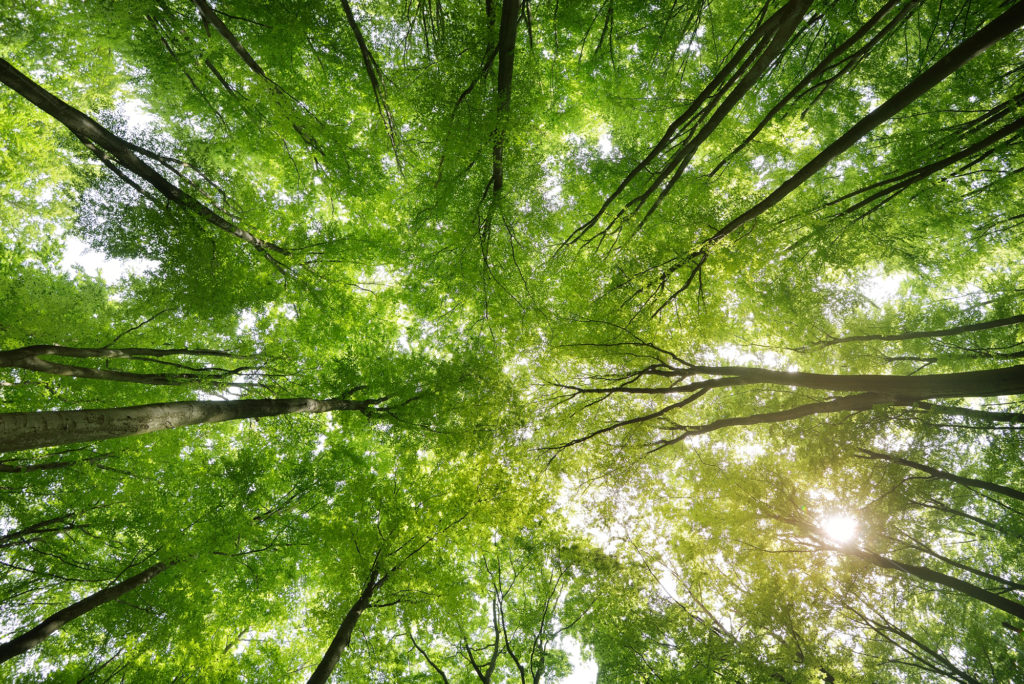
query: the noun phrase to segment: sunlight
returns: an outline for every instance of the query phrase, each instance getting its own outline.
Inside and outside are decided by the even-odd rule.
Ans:
[[[829,516],[821,520],[819,524],[820,528],[832,541],[842,544],[851,541],[856,535],[858,524],[857,520],[848,514],[838,513]]]

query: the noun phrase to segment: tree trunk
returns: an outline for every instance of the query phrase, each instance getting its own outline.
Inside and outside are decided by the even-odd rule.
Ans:
[[[118,408],[23,412],[0,414],[0,452],[37,448],[137,435],[184,426],[295,413],[315,413],[345,410],[367,411],[380,400],[366,400],[289,398],[285,399],[260,399],[217,401],[192,401],[170,402]]]
[[[880,334],[858,335],[837,338],[815,342],[797,350],[804,351],[811,348],[826,347],[844,343],[878,341],[898,341],[927,338],[939,338],[959,335],[965,333],[1015,325],[1024,323],[1024,315],[1014,315],[1014,316],[936,330],[917,331],[892,334]]]
[[[50,616],[22,635],[0,645],[0,663],[5,662],[39,645],[47,638],[69,622],[78,618],[95,608],[117,599],[151,580],[169,567],[171,563],[158,563],[123,581],[103,589]]]
[[[375,567],[371,572],[369,578],[360,595],[343,619],[336,635],[329,646],[318,666],[308,680],[306,684],[325,684],[335,668],[341,656],[350,643],[353,632],[360,616],[370,605],[373,595],[388,578],[388,574],[380,575]]]
[[[922,580],[947,587],[964,595],[983,602],[1018,618],[1024,620],[1024,605],[988,591],[976,585],[970,583],[925,567],[902,563],[872,552],[860,549],[848,548],[838,548],[841,552],[864,560],[883,568],[899,570]]]
[[[508,112],[511,104],[511,91],[514,65],[515,49],[520,6],[519,0],[503,0],[496,49],[498,61],[496,118],[495,142],[493,148],[492,180],[494,196],[499,197],[502,191],[504,177],[503,168],[503,160]]]
[[[756,218],[780,202],[811,177],[873,130],[890,119],[941,82],[959,68],[980,54],[992,45],[1024,25],[1024,3],[1018,2],[973,35],[965,40],[885,102],[865,116],[846,132],[822,151],[759,203],[736,217],[706,241],[711,244],[716,243],[743,225]]]
[[[44,470],[51,470],[71,467],[80,464],[90,463],[104,459],[109,458],[114,454],[108,453],[104,453],[72,460],[22,464],[23,458],[13,458],[0,461],[0,473],[19,473],[34,472]]]
[[[704,374],[736,378],[739,384],[767,384],[842,392],[867,392],[893,396],[895,403],[936,398],[971,397],[987,397],[1024,394],[1024,364],[999,369],[928,375],[903,376],[897,375],[838,375],[782,371],[745,367],[695,367],[667,375],[687,377],[698,374]]]
[[[775,104],[755,127],[708,175],[713,176],[733,157],[755,139],[760,132],[789,104],[798,100],[816,89],[820,90],[816,100],[832,82],[851,69],[912,12],[921,0],[903,3],[899,0],[888,0],[870,19],[859,27],[849,38],[829,52],[803,79]],[[860,41],[896,7],[900,4],[904,5],[893,19],[857,50],[846,56],[842,56]],[[818,81],[830,70],[836,70],[836,74]]]
[[[666,131],[641,162],[632,168],[614,190],[604,201],[594,216],[580,226],[566,239],[566,243],[573,243],[584,237],[589,230],[595,226],[610,206],[643,171],[649,169],[653,162],[678,139],[680,130],[700,124],[729,88],[751,68],[751,61],[768,48],[771,36],[779,31],[780,24],[793,24],[801,18],[809,3],[805,1],[790,0],[770,17],[761,23],[734,52],[731,58],[693,100],[682,114],[672,122]],[[664,180],[674,167],[674,163],[670,162],[648,189],[630,201],[627,206],[643,202]],[[717,112],[728,111],[720,107]],[[625,208],[617,215],[622,217]]]
[[[969,565],[939,553],[925,544],[921,544],[911,540],[903,540],[908,544],[919,551],[947,564],[969,573],[997,583],[1003,585],[1007,590],[1018,591],[1024,590],[1024,585]]]
[[[73,523],[69,523],[58,527],[50,527],[51,525],[73,519],[75,513],[67,513],[62,515],[43,520],[26,526],[22,528],[7,533],[0,537],[0,549],[17,540],[30,535],[61,531],[72,529],[77,526]]]
[[[106,165],[111,163],[110,157],[149,184],[168,200],[196,214],[212,225],[252,245],[280,271],[283,267],[269,252],[285,254],[289,252],[274,243],[261,240],[240,226],[225,218],[171,182],[138,155],[160,157],[119,137],[90,117],[57,97],[16,69],[8,62],[0,58],[0,81],[67,128],[88,146],[97,146],[93,150]]]
[[[878,407],[921,406],[929,398],[989,397],[1024,394],[1024,365],[978,371],[915,376],[887,375],[838,375],[784,371],[742,366],[695,366],[680,361],[682,367],[659,363],[638,370],[626,372],[614,378],[619,384],[594,387],[563,386],[577,396],[592,394],[601,395],[599,401],[618,394],[665,395],[689,395],[684,398],[645,414],[619,421],[562,444],[559,448],[571,446],[618,428],[649,421],[663,421],[665,429],[676,433],[676,437],[659,440],[653,444],[658,449],[677,443],[686,438],[730,427],[785,422],[825,413],[868,411]],[[821,400],[771,412],[729,416],[700,425],[683,425],[667,417],[671,413],[692,404],[712,390],[752,385],[769,385],[824,390],[834,394]],[[666,385],[655,387],[637,384],[642,378],[660,378]]]
[[[214,9],[204,0],[192,0],[204,21],[212,25],[230,45],[252,71],[265,79],[270,80],[256,61],[219,17]]]
[[[17,368],[61,376],[156,385],[180,385],[192,382],[220,381],[249,369],[245,367],[232,369],[194,367],[172,362],[160,362],[176,367],[188,369],[192,372],[156,373],[142,373],[85,367],[55,362],[41,357],[46,356],[57,356],[77,358],[114,358],[141,361],[151,361],[150,357],[160,357],[181,355],[231,357],[231,353],[215,350],[206,350],[138,348],[113,349],[64,347],[57,345],[35,345],[17,349],[0,351],[0,367]]]
[[[341,0],[342,8],[358,45],[366,73],[372,89],[379,112],[383,119],[392,148],[395,155],[396,163],[401,163],[397,147],[397,139],[393,117],[385,98],[384,85],[378,75],[382,75],[380,68],[367,43],[348,0]]]
[[[857,450],[867,455],[861,458],[879,459],[909,467],[966,487],[983,489],[1015,499],[1019,501],[1024,501],[1024,492],[1010,487],[974,478],[964,477],[914,461],[900,457],[861,448]]]

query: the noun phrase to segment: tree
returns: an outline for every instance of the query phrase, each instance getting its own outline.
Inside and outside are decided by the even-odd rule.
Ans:
[[[167,569],[168,565],[164,563],[157,563],[130,577],[95,593],[52,615],[42,622],[18,637],[0,645],[0,662],[5,662],[36,646],[53,633],[69,622],[104,604],[118,599],[139,586],[149,581]]]
[[[138,435],[184,426],[295,413],[316,413],[351,410],[367,413],[384,400],[353,400],[337,398],[325,400],[305,399],[242,399],[238,400],[173,402],[118,408],[0,414],[0,429],[5,434],[0,444],[0,451],[13,451]]]
[[[231,353],[218,350],[161,349],[141,348],[109,349],[91,349],[67,347],[56,345],[37,345],[13,350],[0,351],[0,367],[18,368],[64,376],[158,385],[182,384],[199,381],[214,382],[237,375],[252,368],[242,367],[227,369],[207,366],[191,367],[173,361],[154,361],[185,369],[191,372],[155,373],[141,373],[84,367],[50,361],[42,356],[59,356],[77,358],[125,359],[150,361],[168,356],[194,356],[233,357]]]
[[[532,2],[125,0],[120,3],[17,3],[0,21],[0,443],[0,601],[9,679],[172,681],[188,671],[227,681],[551,681],[597,668],[601,681],[1008,682],[1018,677],[1024,616],[1024,475],[1021,202],[1024,198],[1024,3],[999,0],[735,0]]]
[[[131,144],[112,133],[93,119],[48,92],[4,60],[0,60],[0,81],[61,122],[115,174],[144,196],[146,192],[114,164],[119,164],[152,186],[163,197],[192,211],[216,227],[253,246],[278,269],[283,270],[281,264],[270,252],[287,254],[286,250],[275,244],[258,239],[248,231],[223,217],[169,181],[138,155],[147,157],[167,166],[181,162]]]
[[[617,395],[658,396],[684,395],[682,399],[659,407],[655,410],[615,422],[569,442],[567,447],[606,432],[638,423],[651,422],[662,431],[675,435],[654,441],[653,446],[660,448],[693,437],[725,428],[790,421],[818,414],[865,411],[884,406],[914,406],[940,413],[974,416],[992,421],[1018,422],[1020,414],[966,410],[931,403],[926,400],[1013,395],[1024,393],[1024,366],[1013,366],[995,369],[944,374],[896,376],[888,375],[833,375],[737,366],[720,367],[696,365],[655,347],[647,357],[655,362],[637,369],[604,377],[615,384],[596,387],[562,385],[570,399],[588,399],[591,394],[598,398],[589,405]],[[746,387],[752,385],[801,388],[830,392],[824,399],[774,411],[720,418],[701,425],[690,425],[680,422],[673,415],[717,388]]]

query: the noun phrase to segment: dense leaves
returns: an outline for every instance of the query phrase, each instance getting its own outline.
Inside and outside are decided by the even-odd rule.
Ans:
[[[1024,3],[1008,0],[726,0],[561,2],[128,0],[119,3],[17,2],[0,18],[0,670],[8,680],[513,682],[600,681],[1017,682],[1024,667],[1024,364],[1023,286]]]

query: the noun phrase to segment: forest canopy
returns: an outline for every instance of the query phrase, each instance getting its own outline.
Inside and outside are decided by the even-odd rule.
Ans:
[[[0,670],[4,681],[567,682],[1024,683],[1024,3],[1005,0],[612,0],[537,2],[526,0],[121,0],[117,2],[11,1],[0,14]]]

